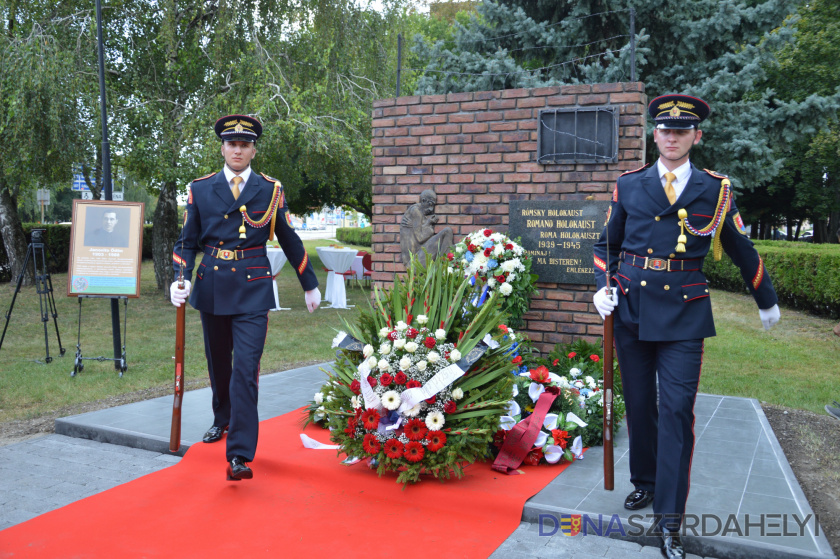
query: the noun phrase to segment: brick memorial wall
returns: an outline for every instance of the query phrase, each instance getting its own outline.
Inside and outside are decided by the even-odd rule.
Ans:
[[[437,194],[438,231],[447,225],[453,229],[456,242],[472,231],[486,227],[507,233],[509,224],[509,201],[609,200],[618,175],[644,165],[646,97],[643,84],[635,82],[400,97],[375,101],[373,113],[373,280],[380,286],[390,285],[394,275],[405,271],[400,255],[399,232],[401,217],[409,206],[418,202],[421,191],[432,188]],[[538,164],[537,160],[539,117],[541,109],[586,107],[605,106],[618,107],[618,155],[616,163]],[[602,335],[601,320],[591,302],[595,279],[591,284],[538,283],[539,294],[533,298],[524,329],[540,351],[547,351],[557,343],[566,343],[581,337],[594,342]],[[592,266],[590,254],[586,265]]]

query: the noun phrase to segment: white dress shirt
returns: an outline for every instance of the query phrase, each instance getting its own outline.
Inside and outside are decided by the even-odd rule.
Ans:
[[[677,177],[671,182],[678,200],[686,186],[691,172],[690,162],[688,161],[673,171],[669,171],[662,163],[661,158],[657,162],[658,171],[663,189],[667,181],[664,174],[670,172],[672,173]]]
[[[250,166],[237,175],[235,172],[225,165],[223,169],[227,180],[231,189],[233,188],[233,177],[239,176],[243,179],[239,186],[240,196],[244,190],[245,185],[250,177],[251,171]]]

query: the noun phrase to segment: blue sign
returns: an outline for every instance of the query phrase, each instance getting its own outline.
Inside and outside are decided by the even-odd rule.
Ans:
[[[82,174],[74,174],[72,184],[72,191],[90,191]]]

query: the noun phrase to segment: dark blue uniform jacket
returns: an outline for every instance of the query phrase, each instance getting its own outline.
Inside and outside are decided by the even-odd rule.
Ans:
[[[657,171],[657,165],[623,174],[618,180],[608,215],[608,222],[595,246],[595,276],[598,290],[606,285],[606,270],[609,266],[611,286],[619,289],[618,318],[627,326],[637,330],[641,341],[671,341],[706,338],[715,335],[710,298],[706,279],[702,271],[703,261],[711,246],[713,236],[697,236],[685,230],[687,241],[684,254],[675,251],[681,230],[677,210],[684,208],[688,215],[688,222],[698,230],[708,225],[715,215],[721,190],[723,176],[691,166],[691,173],[686,186],[674,205],[669,203]],[[777,297],[763,263],[746,233],[732,196],[724,222],[719,225],[723,250],[740,269],[743,278],[761,310],[777,304]]]
[[[270,219],[265,219],[264,225],[255,228],[251,223],[245,223],[246,237],[241,240],[239,230],[243,223],[240,207],[245,206],[250,222],[257,223],[269,214],[276,181],[252,171],[239,199],[235,200],[223,171],[194,181],[190,185],[184,226],[174,249],[173,262],[176,280],[183,261],[186,279],[191,278],[197,254],[204,254],[197,268],[189,303],[198,310],[218,315],[231,315],[271,309],[275,306],[271,268],[265,250],[266,243],[269,239]],[[301,241],[287,218],[288,208],[279,185],[275,231],[276,237],[305,291],[318,287],[318,282]]]

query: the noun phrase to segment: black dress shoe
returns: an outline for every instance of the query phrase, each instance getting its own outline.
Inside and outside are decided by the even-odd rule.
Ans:
[[[205,443],[210,443],[218,441],[221,439],[224,433],[228,428],[228,426],[221,427],[213,426],[204,434],[203,441]]]
[[[681,540],[679,532],[664,531],[662,538],[662,544],[661,551],[663,556],[667,559],[685,559],[685,552]]]
[[[228,463],[227,474],[227,480],[232,481],[238,481],[244,479],[251,479],[253,476],[253,472],[245,463],[241,457],[235,457]]]
[[[650,491],[636,489],[626,499],[624,505],[625,509],[632,510],[639,510],[645,508],[653,502],[654,498],[654,492]]]

